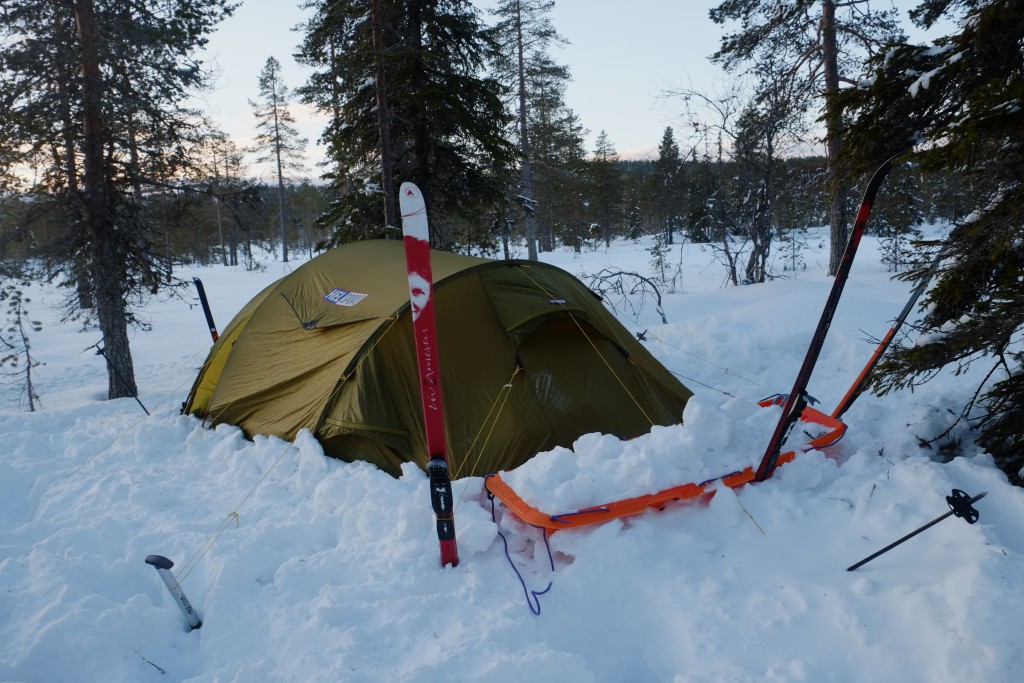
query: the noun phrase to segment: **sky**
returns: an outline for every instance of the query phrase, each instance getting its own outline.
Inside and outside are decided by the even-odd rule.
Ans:
[[[721,76],[721,71],[706,59],[717,47],[721,29],[706,17],[711,2],[681,2],[674,0],[633,0],[625,12],[621,0],[559,0],[550,18],[569,44],[555,50],[555,59],[569,66],[573,77],[565,98],[589,132],[586,145],[590,150],[598,133],[604,129],[620,156],[631,157],[655,151],[666,126],[677,122],[671,104],[659,101],[662,93],[677,86],[710,89]],[[281,63],[283,80],[291,90],[304,83],[310,72],[291,57],[302,35],[292,30],[309,15],[289,0],[244,0],[233,16],[224,21],[210,39],[204,59],[218,71],[214,90],[201,98],[216,122],[241,145],[255,134],[255,121],[248,100],[256,97],[258,76],[267,58],[273,56]],[[323,151],[316,143],[325,123],[311,108],[295,103],[290,107],[302,134],[309,139],[309,160],[321,159]],[[488,7],[493,3],[482,0],[477,6]],[[311,162],[310,173],[318,176]]]
[[[626,8],[621,0],[558,0],[550,18],[568,44],[554,51],[555,60],[570,67],[573,81],[567,86],[566,101],[589,132],[585,145],[592,151],[595,138],[603,129],[621,157],[634,158],[654,154],[666,126],[680,123],[678,99],[664,98],[665,92],[682,88],[711,92],[725,80],[723,71],[707,59],[718,47],[724,29],[708,19],[708,10],[719,3],[711,0],[631,0]],[[258,75],[267,58],[273,55],[282,65],[282,77],[291,90],[303,84],[311,71],[295,62],[292,56],[302,34],[292,30],[309,16],[292,0],[244,0],[233,16],[222,23],[207,46],[206,57],[218,71],[215,90],[203,97],[215,121],[241,145],[254,135],[254,120],[248,99],[256,97]],[[323,157],[323,149],[316,144],[325,122],[312,109],[296,103],[290,107],[303,135],[309,139],[310,178],[318,176],[314,163]],[[494,0],[476,0],[490,23],[486,10],[494,5]]]

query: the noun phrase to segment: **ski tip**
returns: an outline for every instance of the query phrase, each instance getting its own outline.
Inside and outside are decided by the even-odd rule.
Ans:
[[[422,197],[422,193],[416,184],[409,182],[403,182],[400,186],[400,200],[413,199],[417,199]]]
[[[170,570],[175,564],[169,559],[160,555],[150,555],[145,558],[145,563],[153,566],[158,569],[163,569]]]

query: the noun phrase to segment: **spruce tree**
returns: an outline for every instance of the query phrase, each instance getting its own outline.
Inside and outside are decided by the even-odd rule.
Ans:
[[[904,164],[891,172],[887,180],[885,201],[880,202],[873,217],[871,230],[879,239],[882,263],[886,265],[890,272],[901,272],[915,264],[917,253],[913,243],[921,239],[922,234],[919,228],[924,218],[916,165]]]
[[[942,248],[948,253],[939,276],[924,303],[923,335],[914,346],[897,349],[881,366],[882,376],[878,386],[883,391],[916,386],[934,375],[938,369],[950,366],[959,374],[977,365],[978,373],[971,375],[977,389],[961,413],[961,422],[975,427],[981,440],[1011,477],[1019,481],[1024,457],[1024,366],[1020,335],[1024,325],[1024,110],[1020,105],[1024,92],[1024,5],[1015,0],[926,0],[911,15],[921,26],[932,27],[941,19],[950,19],[957,29],[929,45],[899,44],[874,61],[873,79],[847,91],[836,104],[855,116],[848,131],[847,161],[852,171],[864,171],[893,152],[909,151],[926,172],[948,171],[968,179],[972,187],[970,212],[957,221]],[[920,267],[906,274],[910,280],[924,276]]]
[[[363,0],[324,0],[307,4],[315,10],[298,55],[301,61],[319,69],[300,90],[303,99],[329,115],[329,124],[324,133],[330,168],[326,176],[338,197],[324,218],[335,242],[386,234],[382,180],[383,164],[376,74],[382,69],[386,79],[386,120],[395,185],[408,180],[419,185],[431,213],[435,246],[451,246],[455,221],[480,217],[488,208],[510,201],[504,179],[516,153],[506,134],[510,118],[503,105],[501,83],[481,73],[494,56],[497,45],[468,0],[379,0],[378,22],[374,22]],[[379,49],[374,51],[374,24],[379,24]]]
[[[137,394],[127,328],[136,321],[129,302],[148,296],[165,283],[169,264],[156,255],[152,242],[154,224],[146,212],[147,192],[172,187],[192,165],[190,151],[205,132],[197,113],[188,108],[188,98],[208,85],[209,74],[194,56],[216,25],[234,9],[224,0],[169,0],[159,3],[141,3],[130,0],[6,0],[0,7],[0,133],[0,159],[37,168],[41,182],[31,189],[37,219],[57,219],[66,229],[46,249],[52,272],[60,272],[78,294],[74,307],[92,307],[101,332],[110,399]]]
[[[594,197],[592,202],[601,237],[608,247],[613,236],[617,234],[623,211],[623,191],[621,177],[617,165],[619,159],[614,146],[606,131],[602,130],[595,141],[595,148],[589,165]]]
[[[685,195],[684,176],[684,168],[672,127],[666,127],[658,149],[658,158],[654,161],[653,178],[653,198],[655,210],[662,222],[665,243],[669,245],[674,244],[674,235],[683,211],[683,204]]]
[[[290,91],[281,79],[281,64],[273,57],[268,57],[259,75],[258,86],[259,100],[249,100],[257,122],[257,132],[252,151],[257,152],[257,163],[272,162],[277,184],[279,225],[283,263],[288,261],[288,246],[285,199],[285,189],[286,171],[301,172],[305,169],[303,154],[308,141],[300,136],[294,125],[295,121],[288,107]]]

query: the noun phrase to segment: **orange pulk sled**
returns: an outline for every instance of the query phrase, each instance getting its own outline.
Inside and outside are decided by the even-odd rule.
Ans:
[[[806,388],[843,290],[877,192],[893,161],[889,158],[871,177],[827,302],[792,391],[788,394],[778,394],[759,401],[760,406],[783,405],[783,413],[759,466],[753,466],[702,482],[679,485],[654,493],[593,506],[574,511],[553,514],[543,512],[525,501],[496,473],[485,478],[485,487],[489,495],[498,499],[523,522],[550,532],[603,522],[622,517],[641,513],[651,508],[659,509],[674,501],[709,500],[714,494],[719,484],[734,488],[769,478],[776,467],[792,461],[796,456],[796,451],[781,452],[781,448],[793,427],[799,421],[819,426],[825,431],[806,443],[802,451],[824,449],[836,443],[845,434],[847,427],[840,418],[865,388],[871,373],[942,260],[942,252],[936,257],[922,282],[918,284],[903,310],[835,410],[829,415],[810,407]]]

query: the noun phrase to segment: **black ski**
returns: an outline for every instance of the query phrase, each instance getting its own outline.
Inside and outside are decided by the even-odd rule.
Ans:
[[[755,481],[763,481],[771,476],[776,466],[783,444],[808,403],[806,388],[822,348],[851,269],[853,261],[864,233],[867,220],[879,188],[892,165],[895,156],[882,164],[872,176],[869,182],[847,245],[840,264],[828,299],[791,392],[787,396],[782,414],[755,475]]]
[[[219,336],[215,324],[202,281],[198,277],[194,277],[193,280],[195,284],[211,335],[213,341],[216,342]]]

